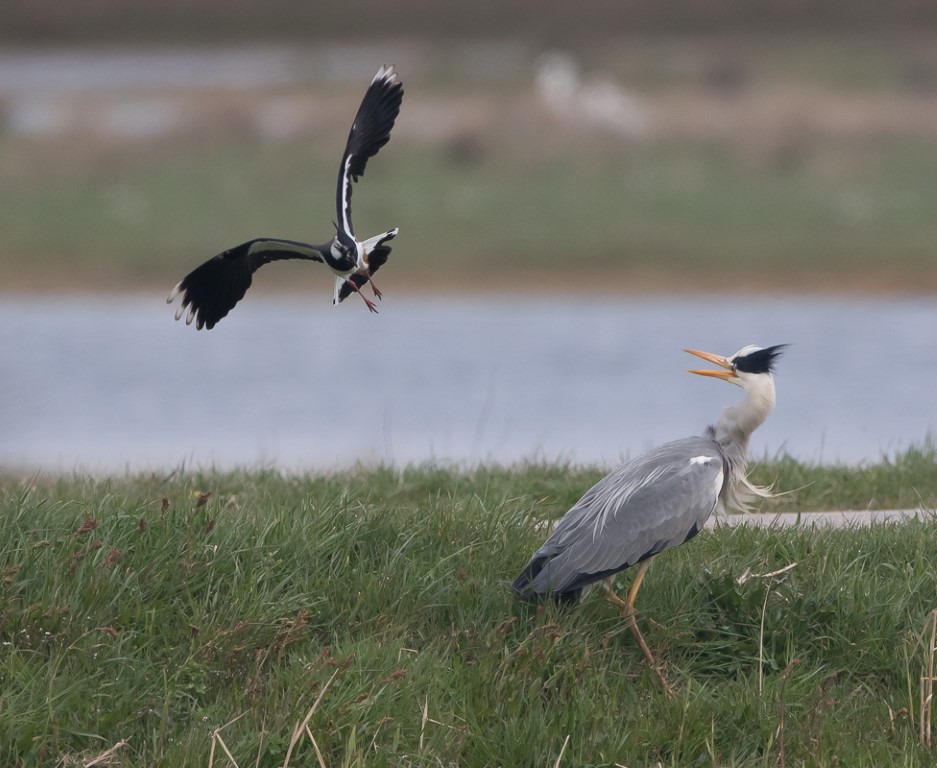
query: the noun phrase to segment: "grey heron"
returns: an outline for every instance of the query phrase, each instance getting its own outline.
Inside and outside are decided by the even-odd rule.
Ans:
[[[754,498],[771,496],[768,489],[755,486],[746,476],[746,456],[750,435],[763,423],[775,405],[774,364],[786,344],[763,348],[750,344],[729,357],[689,349],[684,350],[719,367],[689,372],[725,380],[744,389],[743,400],[726,408],[718,421],[701,435],[667,443],[621,465],[591,487],[561,519],[513,583],[512,590],[522,600],[552,598],[559,602],[577,602],[586,588],[601,581],[608,599],[621,609],[650,667],[656,672],[668,693],[672,693],[635,621],[635,599],[651,560],[662,551],[684,543],[697,535],[717,506],[745,511]],[[617,596],[610,585],[615,573],[640,564],[626,599]]]
[[[317,245],[279,238],[256,238],[223,251],[196,268],[174,287],[166,302],[171,303],[181,294],[182,300],[175,316],[177,320],[186,315],[186,325],[195,321],[197,329],[214,327],[243,297],[251,284],[253,272],[269,262],[288,259],[310,260],[326,264],[336,276],[332,304],[338,304],[354,292],[358,293],[372,312],[377,312],[375,304],[360,291],[369,282],[376,299],[382,295],[371,280],[372,276],[387,260],[392,248],[385,244],[398,234],[397,227],[360,242],[355,236],[351,216],[352,183],[364,174],[367,163],[388,141],[402,102],[403,88],[393,67],[380,67],[363,98],[350,130],[338,172],[336,234],[329,242]]]

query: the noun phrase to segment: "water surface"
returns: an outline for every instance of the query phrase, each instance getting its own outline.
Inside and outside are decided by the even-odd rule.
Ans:
[[[175,323],[161,296],[0,298],[0,466],[55,470],[134,471],[180,466],[273,466],[289,470],[326,469],[362,463],[567,461],[608,465],[667,440],[698,433],[742,393],[733,386],[684,373],[699,361],[680,351],[687,346],[728,354],[749,343],[792,345],[777,367],[778,408],[751,441],[756,458],[787,453],[807,461],[870,462],[937,434],[937,302],[930,300],[874,301],[821,298],[737,300],[733,297],[565,300],[557,298],[443,298],[388,296],[376,317],[352,301],[332,309],[325,294],[305,298],[251,295],[210,333]]]

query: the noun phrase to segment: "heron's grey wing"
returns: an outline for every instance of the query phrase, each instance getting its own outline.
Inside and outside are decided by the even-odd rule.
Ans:
[[[540,560],[540,569],[531,579],[531,586],[537,594],[577,592],[585,586],[689,539],[700,530],[716,505],[724,481],[724,460],[715,441],[704,438],[688,438],[664,445],[619,467],[586,492],[580,500],[559,522],[548,539],[530,561]]]
[[[322,247],[299,242],[274,238],[259,238],[241,244],[225,251],[208,260],[187,275],[173,290],[166,301],[171,304],[181,293],[182,300],[175,316],[177,320],[186,314],[186,323],[190,325],[194,321],[198,330],[204,328],[211,329],[220,320],[242,299],[252,282],[252,274],[263,265],[273,261],[289,259],[300,259],[324,262]]]
[[[393,67],[381,67],[372,80],[363,98],[349,133],[338,174],[337,197],[337,213],[339,221],[339,236],[346,248],[354,246],[354,232],[351,217],[352,181],[356,182],[364,173],[367,163],[388,141],[402,102],[403,87]]]

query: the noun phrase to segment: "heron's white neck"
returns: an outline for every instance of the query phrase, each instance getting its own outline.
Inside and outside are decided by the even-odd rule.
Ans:
[[[760,374],[747,377],[740,382],[745,392],[745,398],[740,402],[726,408],[715,426],[715,438],[726,449],[736,449],[744,458],[750,436],[766,419],[775,405],[776,397],[774,381],[770,374]]]
[[[750,502],[759,497],[771,498],[771,488],[757,486],[749,481],[746,474],[748,441],[753,431],[765,421],[775,404],[775,386],[771,374],[745,375],[740,383],[745,391],[745,397],[740,403],[727,407],[713,429],[713,436],[722,449],[727,463],[727,478],[720,496],[724,506],[743,512],[750,510]]]

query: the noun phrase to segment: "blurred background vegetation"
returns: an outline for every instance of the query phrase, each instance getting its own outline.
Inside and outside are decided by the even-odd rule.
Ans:
[[[690,0],[619,2],[329,2],[218,0],[86,0],[80,4],[6,0],[0,7],[0,264],[3,292],[167,288],[204,259],[251,236],[274,235],[317,242],[329,237],[338,159],[363,89],[380,63],[396,63],[407,92],[393,136],[355,191],[355,223],[363,236],[397,225],[402,230],[381,287],[396,290],[613,292],[723,290],[931,293],[937,288],[937,4],[922,2],[694,2]],[[257,281],[260,290],[318,284],[302,266],[283,264]]]

